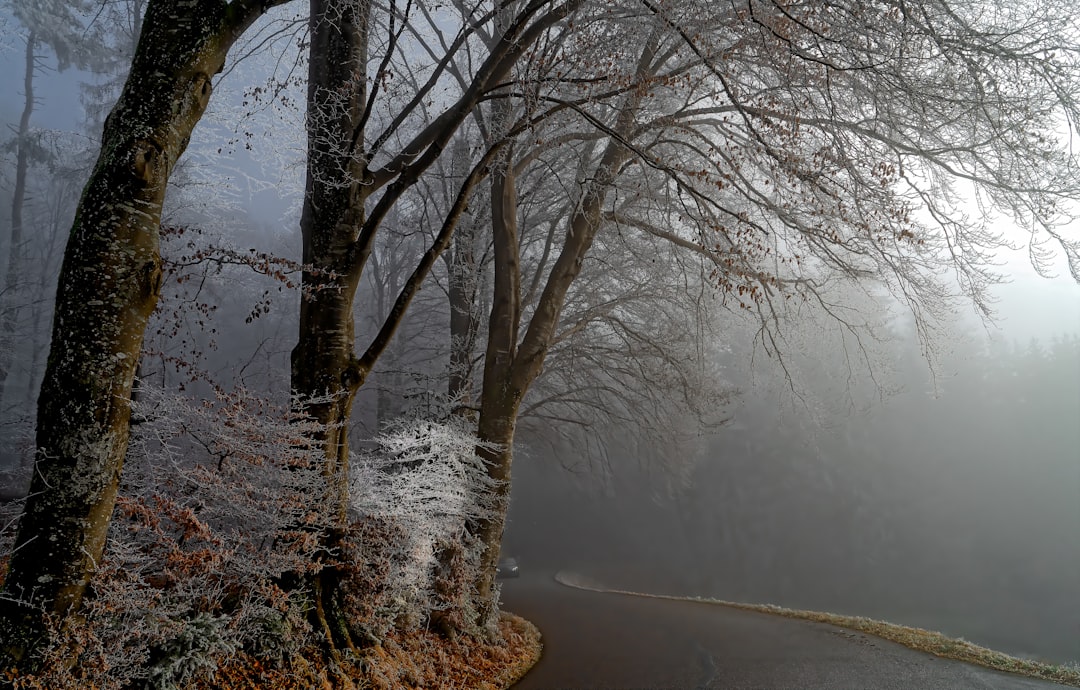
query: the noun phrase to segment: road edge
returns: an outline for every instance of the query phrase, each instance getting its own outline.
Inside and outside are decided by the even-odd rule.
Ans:
[[[567,587],[594,592],[709,604],[802,620],[824,623],[868,634],[939,657],[977,665],[989,669],[1080,688],[1080,666],[1059,665],[1019,658],[937,632],[868,618],[830,613],[786,608],[774,605],[734,602],[717,599],[638,592],[607,587],[598,581],[582,574],[569,571],[559,571],[553,576],[556,582]]]

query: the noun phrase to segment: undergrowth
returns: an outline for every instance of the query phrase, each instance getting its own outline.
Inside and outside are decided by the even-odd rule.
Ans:
[[[335,524],[326,503],[311,499],[325,493],[313,424],[244,391],[218,392],[214,400],[198,402],[143,387],[121,498],[117,501],[105,556],[93,576],[79,621],[53,632],[39,674],[13,679],[15,688],[30,690],[178,690],[182,688],[297,688],[408,687],[407,678],[379,681],[393,673],[382,660],[404,665],[407,656],[433,654],[432,660],[412,660],[417,682],[430,673],[448,673],[465,659],[479,669],[512,668],[515,658],[539,646],[522,623],[500,622],[498,636],[466,635],[450,640],[434,632],[433,620],[451,615],[466,633],[475,622],[472,583],[476,581],[480,547],[466,539],[465,520],[486,514],[489,488],[475,454],[476,438],[455,420],[402,419],[353,458],[352,503],[346,526]],[[306,600],[282,584],[284,573],[313,572],[331,566],[342,576],[341,589],[350,629],[361,632],[357,652],[328,654],[324,638],[312,629]],[[329,553],[314,535],[333,526],[345,535]],[[3,552],[10,552],[10,524]]]

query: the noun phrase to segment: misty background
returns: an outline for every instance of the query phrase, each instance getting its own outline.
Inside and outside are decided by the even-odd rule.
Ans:
[[[966,311],[927,348],[906,318],[889,315],[886,341],[875,343],[871,368],[856,364],[836,338],[809,328],[783,362],[754,347],[752,328],[733,321],[711,348],[723,381],[722,404],[708,426],[681,429],[678,444],[613,420],[592,421],[555,437],[544,418],[523,419],[515,463],[515,488],[504,552],[517,554],[524,570],[582,569],[617,586],[864,615],[941,631],[1009,652],[1057,662],[1080,663],[1080,288],[1060,271],[1056,280],[1036,276],[1023,253],[999,257],[1012,282],[996,287],[996,322],[985,323]],[[95,149],[94,117],[86,103],[108,96],[111,81],[73,68],[60,73],[47,48],[38,49],[33,127],[51,147],[30,169],[23,275],[14,368],[2,401],[0,463],[10,470],[28,462],[36,392],[48,342],[52,295],[66,233]],[[172,197],[173,213],[208,234],[267,253],[298,258],[298,180],[302,174],[302,114],[286,107],[246,108],[246,92],[232,91],[226,75],[208,120],[197,129],[185,175],[191,183]],[[182,315],[149,335],[147,373],[164,383],[199,386],[176,361],[194,357],[209,371],[248,384],[286,391],[298,297],[261,275],[224,271],[196,276],[175,288],[168,306]],[[422,345],[425,332],[434,339],[444,324],[420,304],[357,403],[356,434],[369,436],[396,411],[386,391],[403,391],[418,401],[430,390],[441,354]],[[5,124],[0,149],[0,271],[8,265],[14,161],[12,142],[22,108],[23,38],[18,23],[0,16],[0,120]],[[263,136],[270,122],[292,124],[294,135]],[[284,52],[245,65],[257,75]],[[385,294],[393,294],[393,262],[382,273]],[[224,140],[228,164],[207,167]],[[169,239],[176,254],[183,254],[191,235]]]

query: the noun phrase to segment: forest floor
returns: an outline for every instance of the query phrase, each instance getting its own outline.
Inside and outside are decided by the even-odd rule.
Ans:
[[[369,663],[367,677],[371,687],[378,690],[419,689],[505,690],[522,678],[540,659],[542,648],[539,629],[523,618],[503,611],[499,623],[500,641],[490,644],[463,638],[451,640],[437,633],[424,631],[389,639],[367,657]]]
[[[498,626],[499,638],[491,643],[463,636],[452,640],[439,633],[423,630],[411,633],[392,633],[379,645],[361,652],[359,658],[335,670],[326,667],[322,659],[314,659],[303,668],[303,679],[294,675],[298,665],[294,662],[294,673],[287,673],[263,668],[256,659],[240,655],[218,670],[213,681],[213,690],[259,690],[270,687],[280,690],[308,688],[313,677],[322,682],[321,690],[505,690],[522,678],[540,659],[542,648],[539,631],[533,624],[511,613],[502,612]],[[196,690],[210,690],[211,685],[199,685]]]

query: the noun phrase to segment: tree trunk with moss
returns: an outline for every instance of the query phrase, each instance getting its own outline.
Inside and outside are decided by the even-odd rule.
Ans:
[[[167,182],[211,96],[211,78],[222,69],[228,49],[250,23],[275,2],[199,0],[181,4],[162,0],[149,3],[142,33],[125,88],[105,124],[101,153],[81,198],[67,246],[58,285],[52,345],[39,399],[35,465],[30,493],[20,524],[0,603],[0,668],[30,673],[39,663],[39,652],[51,633],[48,619],[63,625],[78,610],[91,575],[101,558],[129,437],[130,397],[146,324],[160,294],[162,276],[158,232]]]

